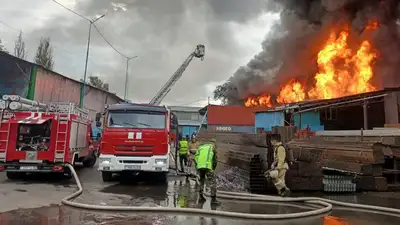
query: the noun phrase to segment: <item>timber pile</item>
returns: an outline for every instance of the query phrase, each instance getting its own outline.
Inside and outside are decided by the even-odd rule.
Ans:
[[[324,168],[341,172],[357,175],[355,180],[358,190],[367,191],[387,191],[388,187],[386,180],[383,176],[383,166],[385,163],[385,149],[388,147],[382,143],[382,137],[381,142],[377,142],[377,137],[370,136],[371,138],[366,140],[364,136],[362,141],[356,139],[361,137],[348,136],[344,137],[332,136],[327,135],[327,136],[318,135],[318,131],[316,136],[309,138],[311,139],[293,140],[288,143],[288,145],[293,151],[295,157],[300,163],[312,165],[315,164],[319,164]],[[320,175],[320,171],[315,171],[317,177]]]
[[[250,192],[255,193],[265,193],[266,187],[266,181],[263,175],[264,168],[263,167],[262,161],[267,159],[268,157],[266,145],[267,143],[266,138],[266,134],[256,134],[224,133],[201,132],[198,136],[199,141],[202,142],[207,141],[214,137],[217,141],[218,151],[217,155],[219,163],[218,161],[217,173],[233,166],[238,168],[241,174],[237,174],[245,183]]]
[[[270,136],[266,134],[251,135],[247,134],[211,133],[204,132],[199,134],[198,137],[201,142],[214,138],[217,140],[219,164],[217,168],[217,172],[224,171],[227,167],[232,166],[237,167],[241,171],[238,175],[244,180],[249,190],[253,193],[263,194],[269,192],[276,192],[276,191],[272,183],[267,182],[263,174],[266,168],[263,168],[263,161],[267,161],[269,166],[272,163],[273,151],[272,147],[257,147],[263,143],[267,144]],[[311,163],[296,162],[287,173],[287,186],[293,191],[318,191],[323,189],[322,182],[322,172],[321,165],[317,163],[309,164]],[[315,175],[315,170],[320,172],[318,176]]]

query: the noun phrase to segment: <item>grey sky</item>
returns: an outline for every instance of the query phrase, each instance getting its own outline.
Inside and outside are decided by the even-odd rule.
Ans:
[[[266,13],[267,5],[264,0],[117,0],[59,0],[59,2],[87,17],[91,18],[107,13],[105,17],[95,24],[115,47],[128,56],[138,55],[139,57],[130,62],[129,98],[134,101],[146,102],[150,100],[175,71],[197,44],[203,44],[207,47],[205,61],[194,60],[163,103],[172,104],[187,104],[191,103],[204,104],[216,85],[222,83],[228,78],[242,65],[246,64],[251,57],[261,50],[261,43],[277,16]],[[4,22],[17,29],[22,29],[28,50],[28,60],[32,59],[41,36],[49,36],[54,44],[55,70],[67,76],[77,79],[82,79],[89,23],[49,0],[0,0],[0,36],[10,52],[18,32],[1,23]],[[110,84],[111,91],[123,96],[126,59],[111,49],[100,37],[97,32],[93,30],[88,74],[97,75]]]

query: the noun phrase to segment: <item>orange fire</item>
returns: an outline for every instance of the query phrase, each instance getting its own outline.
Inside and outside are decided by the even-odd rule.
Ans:
[[[297,102],[305,100],[306,96],[306,94],[303,87],[301,83],[295,80],[292,80],[282,88],[278,97],[277,98],[277,102],[283,104],[281,103],[286,103]]]
[[[373,70],[372,65],[378,55],[368,40],[362,41],[356,51],[348,46],[348,40],[349,34],[348,30],[344,30],[337,35],[335,32],[331,33],[322,50],[318,53],[317,62],[319,71],[314,77],[314,85],[306,90],[306,87],[300,82],[295,80],[291,80],[281,88],[275,102],[280,104],[287,103],[297,102],[309,99],[330,99],[378,90],[370,83],[373,76]],[[257,106],[261,105],[271,107],[273,104],[270,95],[265,95],[258,97],[249,97],[245,102],[245,107]],[[378,28],[378,23],[372,20],[366,27],[367,30],[372,30]],[[266,101],[259,101],[265,98]]]
[[[267,94],[265,94],[260,96],[254,97],[250,97],[245,101],[245,105],[246,107],[259,106],[272,107],[271,96]]]

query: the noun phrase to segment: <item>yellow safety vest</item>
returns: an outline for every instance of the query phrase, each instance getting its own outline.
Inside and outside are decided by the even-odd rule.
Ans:
[[[212,170],[213,168],[213,158],[214,154],[213,145],[211,144],[205,144],[201,146],[200,146],[195,155],[196,167],[198,169],[208,169]]]
[[[179,154],[182,155],[187,155],[188,153],[188,145],[189,147],[188,141],[184,140],[182,140],[181,142],[180,140],[180,145]]]

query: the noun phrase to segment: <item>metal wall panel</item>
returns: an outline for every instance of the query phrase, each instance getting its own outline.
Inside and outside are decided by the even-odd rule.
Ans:
[[[51,102],[73,102],[78,105],[80,101],[80,93],[82,84],[79,82],[65,77],[48,70],[39,67],[37,71],[36,81],[35,96],[35,100],[46,103]],[[121,100],[114,95],[104,91],[88,86],[86,86],[85,91],[86,93],[84,103],[85,103],[85,107],[90,113],[91,118],[94,119],[97,112],[103,112],[105,104],[113,104],[117,103]]]
[[[307,128],[307,124],[309,126],[312,131],[320,131],[324,130],[324,126],[322,124],[321,126],[320,116],[319,112],[315,112],[309,111],[311,112],[305,112],[301,114],[301,129],[303,129]],[[295,126],[297,126],[298,127],[300,122],[300,118],[299,114],[295,114],[294,119]]]
[[[184,136],[189,135],[187,136],[191,137],[193,133],[196,133],[198,128],[200,127],[197,126],[179,126],[179,130],[182,134],[182,136]]]
[[[273,126],[284,126],[284,115],[283,111],[277,111],[279,112],[274,111],[276,112],[260,112],[255,114],[255,128],[262,128],[266,131],[271,131]]]
[[[224,106],[210,105],[207,107],[208,113],[207,112],[208,125],[219,125],[223,124],[225,125],[246,126],[254,126],[254,114],[255,108],[248,108],[241,106]]]
[[[26,98],[28,94],[30,80],[30,76],[32,69],[32,64],[14,57],[4,52],[0,52],[0,96],[7,94],[14,94],[22,96]]]
[[[208,125],[207,130],[207,131],[212,132],[222,132],[239,133],[247,133],[254,134],[255,132],[254,126],[246,126],[228,125],[223,124],[221,125]]]
[[[74,102],[75,104],[79,104],[80,90],[79,83],[65,77],[59,75],[48,70],[43,69],[42,67],[38,67],[37,72],[35,90],[35,97],[34,99],[40,102],[46,103],[53,102]]]

